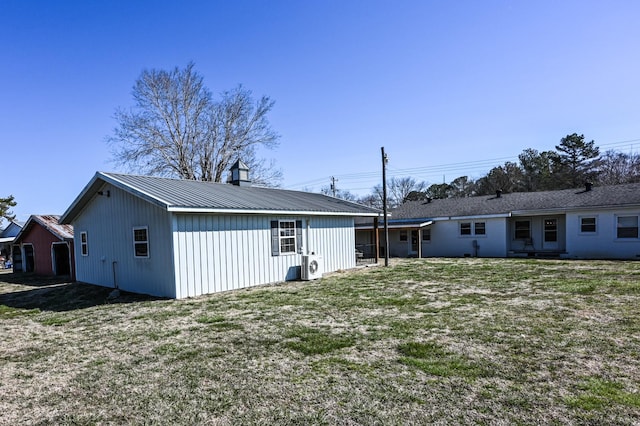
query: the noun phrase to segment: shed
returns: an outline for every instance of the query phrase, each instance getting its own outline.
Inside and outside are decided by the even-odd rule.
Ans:
[[[85,282],[140,293],[173,298],[183,298],[300,278],[302,261],[316,255],[322,273],[352,268],[356,265],[354,218],[360,216],[377,217],[379,210],[320,194],[252,186],[244,178],[236,179],[238,185],[123,174],[97,172],[62,216],[61,223],[74,225],[77,280]]]
[[[59,221],[60,215],[31,215],[16,237],[13,246],[14,272],[33,272],[40,275],[70,276],[74,280],[73,226],[69,225],[61,225]]]

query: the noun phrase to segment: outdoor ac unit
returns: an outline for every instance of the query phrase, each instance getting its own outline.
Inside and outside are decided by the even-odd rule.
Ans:
[[[322,256],[313,254],[309,255],[302,255],[301,280],[312,280],[321,278],[323,273],[323,269]]]

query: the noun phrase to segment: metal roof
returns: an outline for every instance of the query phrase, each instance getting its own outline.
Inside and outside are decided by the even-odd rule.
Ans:
[[[414,218],[427,219],[480,216],[540,214],[556,211],[568,211],[592,209],[615,208],[633,206],[640,206],[640,183],[603,186],[593,186],[591,190],[581,189],[572,189],[552,191],[517,193],[502,193],[500,197],[496,195],[459,198],[437,199],[429,201],[415,201],[405,203],[392,211],[391,216],[393,220]]]
[[[228,184],[145,176],[98,172],[62,216],[61,223],[71,223],[75,217],[104,184],[108,183],[170,211],[183,212],[239,213],[256,214],[302,214],[356,216],[377,216],[380,212],[376,209],[321,194],[262,187],[238,186]]]
[[[15,220],[11,220],[7,226],[1,231],[0,232],[0,238],[12,238],[16,236],[25,224],[24,222]]]
[[[52,234],[61,240],[72,240],[74,235],[73,226],[68,224],[59,224],[60,215],[31,215],[20,232],[16,237],[15,241],[19,242],[23,234],[26,234],[30,230],[34,223],[36,223],[40,225]]]

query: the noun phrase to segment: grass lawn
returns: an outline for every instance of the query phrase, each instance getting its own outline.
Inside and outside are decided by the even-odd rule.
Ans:
[[[0,275],[0,424],[319,424],[640,424],[640,262],[491,259],[409,259],[394,262],[392,266],[337,273],[314,282],[293,282],[177,301],[125,294],[115,301],[106,300],[110,289],[9,274]]]

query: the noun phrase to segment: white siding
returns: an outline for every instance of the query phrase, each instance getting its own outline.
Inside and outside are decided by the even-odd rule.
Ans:
[[[353,218],[341,218],[315,217],[310,219],[310,240],[307,248],[309,251],[323,256],[324,272],[330,272],[353,268],[356,266],[355,250],[355,241],[354,222]]]
[[[422,257],[457,257],[468,256],[489,257],[506,257],[507,253],[507,222],[506,218],[487,218],[489,219],[458,220],[436,221],[431,226],[431,242],[422,242]],[[460,235],[460,222],[485,222],[485,235]],[[478,247],[477,251],[474,249],[473,242],[477,242]]]
[[[301,220],[303,224],[302,238],[305,252],[313,252],[323,256],[324,270],[331,271],[355,267],[355,237],[352,218],[292,217],[282,217],[251,215],[228,216],[197,214],[175,214],[172,220],[176,290],[176,297],[180,298],[197,296],[203,294],[224,291],[299,278],[302,257],[300,253],[272,256],[271,248],[271,220]]]
[[[617,239],[617,216],[636,215],[640,216],[640,209],[634,208],[632,209],[604,210],[583,211],[567,214],[566,223],[567,256],[571,258],[600,259],[640,259],[640,239]],[[581,233],[581,217],[596,217],[596,233]]]
[[[175,297],[175,288],[173,284],[173,262],[169,214],[163,210],[128,193],[112,186],[106,184],[102,189],[103,195],[96,195],[74,222],[76,271],[77,280],[107,287],[114,287],[114,279],[120,289],[134,292],[167,297]],[[134,258],[133,227],[148,226],[149,250],[149,258]],[[86,231],[88,240],[88,256],[83,256],[81,252],[81,233]]]

